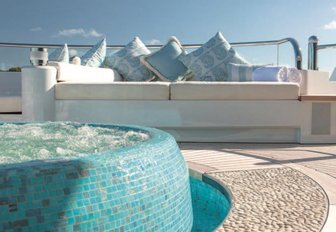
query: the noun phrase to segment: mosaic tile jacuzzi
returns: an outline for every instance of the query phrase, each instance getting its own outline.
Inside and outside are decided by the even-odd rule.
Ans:
[[[193,224],[193,214],[188,172],[186,164],[173,137],[166,133],[158,130],[149,128],[106,125],[62,123],[24,124],[0,124],[0,231],[191,231]],[[192,187],[196,192],[205,187]],[[126,137],[126,141],[118,141],[118,137]],[[197,198],[198,203],[206,202]],[[30,127],[35,128],[34,132],[30,131]],[[199,231],[194,225],[193,231]],[[91,144],[81,148],[83,144]],[[110,147],[111,138],[114,141]]]

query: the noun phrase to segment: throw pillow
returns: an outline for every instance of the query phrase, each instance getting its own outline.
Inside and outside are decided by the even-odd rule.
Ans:
[[[106,54],[106,40],[105,38],[99,42],[95,45],[81,57],[81,64],[84,66],[95,67],[99,67],[103,64]]]
[[[257,65],[243,64],[239,64],[229,63],[227,66],[227,72],[228,76],[227,77],[227,81],[239,82],[243,82],[252,81],[253,72],[258,68],[263,67],[262,65]]]
[[[140,58],[142,55],[146,55],[150,54],[150,52],[140,39],[136,37],[123,48],[111,56],[106,58],[105,65],[111,68],[116,70],[123,76],[124,80],[129,81],[151,81],[154,77],[153,73],[149,70],[140,62]]]
[[[252,75],[252,79],[253,81],[270,82],[278,82],[282,80],[287,78],[287,69],[286,67],[276,66],[270,66],[268,67],[261,67],[254,70]]]
[[[166,45],[165,45],[157,51],[149,55],[141,57],[141,62],[150,70],[156,75],[163,81],[172,81],[183,80],[185,79],[185,75],[188,70],[186,66],[182,62],[177,59],[181,54],[185,55],[186,53],[185,51],[176,37],[171,37]]]
[[[71,63],[77,65],[81,65],[81,61],[80,57],[76,56],[74,56],[73,58],[72,56]]]
[[[57,48],[51,53],[49,54],[48,59],[49,61],[53,61],[60,62],[69,63],[69,52],[67,44],[64,44],[64,46]]]
[[[227,64],[229,63],[248,64],[231,46],[219,31],[215,36],[199,48],[189,54],[179,57],[179,60],[189,69],[193,72],[195,76],[192,80],[201,81],[223,81],[227,80]]]

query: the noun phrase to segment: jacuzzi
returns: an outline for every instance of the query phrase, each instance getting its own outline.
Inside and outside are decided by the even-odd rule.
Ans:
[[[15,130],[19,135],[27,127],[36,127],[38,132],[29,132],[25,138],[29,140],[40,133],[40,142],[32,142],[42,146],[59,141],[59,145],[52,145],[55,151],[64,154],[69,151],[69,147],[62,149],[62,143],[77,141],[72,135],[62,140],[58,137],[53,139],[48,133],[53,133],[55,127],[59,129],[63,127],[112,129],[121,132],[140,133],[147,136],[143,141],[102,151],[95,147],[93,151],[69,156],[58,155],[54,156],[39,148],[38,153],[42,154],[41,158],[35,154],[18,155],[29,159],[7,161],[3,156],[0,165],[0,231],[12,230],[35,231],[108,231],[181,231],[191,231],[193,221],[188,170],[185,162],[173,137],[166,133],[155,129],[138,127],[86,124],[60,123],[22,124],[0,124],[0,137],[8,139],[2,140],[1,146],[13,147],[17,150],[30,148],[23,137],[15,136]],[[10,130],[11,126],[17,129]],[[30,161],[29,156],[34,156]],[[89,138],[94,139],[96,135]]]

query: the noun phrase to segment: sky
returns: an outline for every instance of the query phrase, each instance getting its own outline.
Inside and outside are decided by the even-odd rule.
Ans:
[[[297,39],[302,49],[303,55],[303,67],[307,66],[307,39],[312,35],[318,36],[321,44],[336,43],[336,0],[209,0],[94,0],[59,0],[55,1],[41,0],[1,0],[0,29],[0,42],[25,43],[87,44],[93,45],[106,36],[107,44],[126,44],[138,35],[145,44],[165,44],[170,36],[176,36],[182,44],[199,43],[204,43],[220,31],[229,42],[255,41],[262,40],[274,40],[289,37]],[[262,64],[276,64],[276,46],[268,47],[238,48],[238,52],[251,63]],[[0,48],[0,69],[29,61],[29,51],[18,49]],[[336,66],[336,49],[319,52],[320,69],[330,71]],[[280,45],[280,64],[294,65],[293,52],[290,45]]]

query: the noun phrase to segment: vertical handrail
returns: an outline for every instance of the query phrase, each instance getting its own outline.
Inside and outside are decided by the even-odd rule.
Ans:
[[[313,36],[315,35],[309,37],[308,46],[308,69],[313,70],[318,70],[317,64],[318,60],[317,54],[318,48],[318,40],[317,36]]]
[[[317,37],[313,35],[314,36],[310,36],[308,42],[308,69],[314,70],[318,70],[318,51],[326,49],[336,49],[336,44],[318,44],[319,41]]]
[[[279,52],[279,44],[277,44],[277,66],[279,66],[279,55],[280,57]]]

